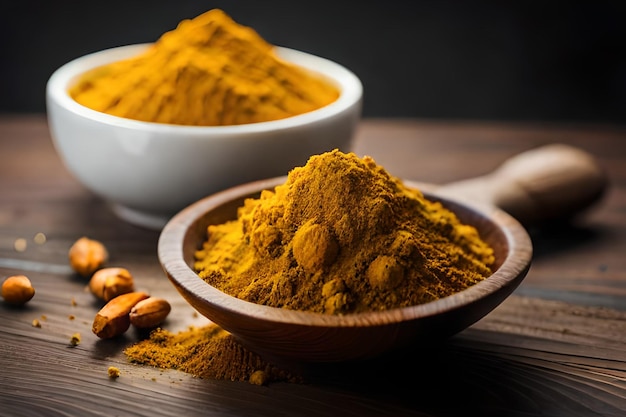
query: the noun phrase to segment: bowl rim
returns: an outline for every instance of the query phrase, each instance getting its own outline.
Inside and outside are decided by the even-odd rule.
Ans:
[[[149,47],[153,43],[141,43],[114,47],[87,54],[65,63],[53,72],[46,85],[46,97],[75,115],[104,124],[138,130],[183,133],[190,135],[205,135],[207,130],[221,134],[252,132],[262,132],[288,129],[317,122],[342,113],[361,103],[363,94],[363,85],[355,73],[338,63],[310,53],[275,45],[276,54],[287,61],[301,66],[324,77],[339,88],[341,94],[335,101],[321,108],[305,113],[277,120],[236,125],[214,126],[193,126],[141,121],[112,115],[91,109],[78,103],[69,96],[68,88],[84,72],[110,62],[134,56]]]
[[[447,196],[438,196],[435,186],[413,181],[404,181],[407,185],[419,188],[427,198],[433,198],[451,206],[461,206],[475,214],[483,221],[496,227],[496,232],[504,235],[508,249],[507,254],[495,271],[486,279],[460,292],[423,304],[380,311],[335,315],[287,309],[257,304],[231,296],[206,283],[185,261],[184,244],[189,237],[191,227],[211,210],[240,197],[258,193],[262,189],[272,188],[284,182],[288,176],[283,176],[239,185],[206,197],[188,206],[172,217],[162,230],[158,242],[158,258],[165,273],[180,291],[179,287],[219,309],[223,313],[232,313],[238,316],[246,316],[253,320],[266,320],[279,323],[312,327],[365,327],[395,324],[422,319],[464,308],[478,300],[506,290],[505,298],[520,284],[530,267],[532,256],[532,243],[526,229],[509,214],[494,206],[469,202]],[[214,322],[221,326],[219,319]]]

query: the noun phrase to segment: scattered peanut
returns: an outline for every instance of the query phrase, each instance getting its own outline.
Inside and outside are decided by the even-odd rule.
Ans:
[[[102,267],[109,257],[108,252],[104,245],[100,242],[86,237],[80,237],[71,247],[68,254],[70,265],[76,272],[85,277],[89,276],[101,267]]]
[[[96,315],[92,326],[92,330],[99,338],[108,339],[123,334],[130,326],[130,311],[138,302],[149,297],[148,293],[142,292],[132,292],[120,295],[108,301]]]
[[[139,302],[130,310],[130,323],[138,328],[154,328],[161,324],[166,318],[171,310],[171,307],[167,300],[155,297],[150,297]]]
[[[90,291],[98,298],[107,302],[119,295],[135,291],[134,290],[134,281],[130,272],[124,268],[112,268],[104,268],[95,272],[91,278],[89,284]]]
[[[18,305],[23,305],[33,298],[35,291],[30,280],[24,275],[15,275],[6,278],[2,285],[1,291],[3,299],[8,303]]]

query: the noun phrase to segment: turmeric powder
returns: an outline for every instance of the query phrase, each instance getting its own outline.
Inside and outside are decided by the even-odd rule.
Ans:
[[[187,330],[175,333],[159,328],[150,333],[150,337],[126,348],[124,352],[130,362],[157,367],[163,369],[176,369],[200,378],[239,381],[245,381],[257,385],[263,385],[273,382],[283,381],[288,382],[302,382],[302,377],[284,370],[264,360],[257,354],[248,350],[236,341],[232,335],[216,325],[211,323],[202,327],[191,327]]]
[[[383,310],[422,304],[445,297],[474,285],[489,276],[494,259],[493,249],[483,240],[473,226],[461,223],[455,214],[438,202],[427,200],[419,190],[408,187],[369,157],[358,158],[355,154],[334,151],[312,156],[306,164],[289,172],[285,183],[261,193],[259,198],[248,198],[240,208],[236,219],[220,224],[208,226],[207,239],[196,253],[195,269],[201,278],[226,293],[251,302],[282,308],[332,314],[344,314]]]
[[[312,111],[335,101],[339,94],[338,89],[325,79],[303,68],[281,59],[277,54],[274,47],[251,28],[237,24],[221,9],[213,9],[192,19],[183,20],[174,30],[165,33],[142,54],[97,68],[85,74],[69,92],[72,98],[84,106],[113,115],[142,121],[196,126],[235,125],[276,120]]]

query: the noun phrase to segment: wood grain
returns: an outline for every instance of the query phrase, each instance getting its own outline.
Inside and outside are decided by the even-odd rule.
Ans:
[[[34,299],[24,308],[12,308],[0,302],[0,414],[8,416],[59,415],[136,415],[155,416],[188,415],[252,416],[256,415],[435,416],[481,415],[486,416],[622,416],[626,414],[626,163],[626,130],[608,126],[559,126],[476,123],[444,123],[413,120],[366,120],[361,125],[354,145],[356,153],[369,154],[396,175],[417,181],[442,184],[490,172],[507,158],[534,146],[563,141],[595,154],[607,172],[611,185],[602,201],[577,223],[530,230],[535,254],[530,271],[514,295],[473,326],[438,347],[378,360],[306,369],[310,383],[261,386],[225,381],[201,380],[176,371],[166,371],[127,364],[121,349],[141,336],[132,331],[118,340],[99,340],[89,329],[99,305],[85,289],[86,281],[67,270],[67,249],[82,234],[104,241],[111,251],[111,263],[128,268],[135,275],[138,288],[170,300],[173,309],[165,325],[173,331],[204,322],[169,283],[157,260],[158,233],[132,226],[116,218],[102,202],[87,192],[63,168],[52,147],[43,115],[0,117],[0,276],[26,272],[37,290]],[[117,365],[123,373],[116,381],[108,379],[107,367]],[[16,252],[13,242],[22,237],[28,244],[24,252]],[[81,344],[72,348],[68,341],[75,332],[81,333]],[[32,240],[37,232],[45,233],[48,241],[39,245]],[[40,319],[41,328],[31,326],[33,319]]]

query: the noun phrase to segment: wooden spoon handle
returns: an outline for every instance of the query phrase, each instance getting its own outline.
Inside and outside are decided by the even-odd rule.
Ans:
[[[583,211],[600,199],[608,185],[608,180],[604,171],[592,155],[578,148],[563,144],[552,144],[526,151],[507,160],[495,170],[487,175],[447,184],[438,188],[438,192],[476,202],[491,204],[503,209],[525,225],[559,219],[568,219]]]

